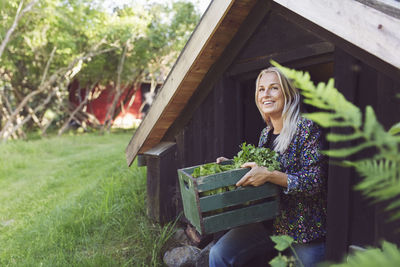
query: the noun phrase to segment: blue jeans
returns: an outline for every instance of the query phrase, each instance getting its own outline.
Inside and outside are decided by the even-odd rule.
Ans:
[[[235,266],[267,266],[269,260],[275,256],[277,252],[274,248],[274,244],[270,239],[271,232],[265,228],[263,224],[257,223],[236,228],[231,230],[221,237],[211,249],[209,257],[209,266],[212,267]],[[325,242],[317,242],[319,243],[301,244],[296,244],[293,246],[299,258],[305,267],[309,267],[316,266],[316,264],[324,259],[325,247]]]

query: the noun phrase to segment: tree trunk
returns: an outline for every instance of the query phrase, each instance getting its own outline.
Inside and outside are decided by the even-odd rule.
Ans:
[[[123,69],[124,63],[129,42],[129,39],[125,45],[121,58],[119,62],[117,74],[117,82],[115,87],[115,91],[116,91],[111,105],[106,114],[104,124],[101,130],[101,132],[108,131],[110,130],[114,117],[116,107],[121,95],[123,91],[121,89],[121,76]]]
[[[64,122],[63,126],[59,129],[58,134],[58,136],[61,136],[67,129],[69,124],[72,119],[74,119],[76,114],[80,111],[81,111],[85,104],[87,103],[88,97],[92,89],[98,82],[96,82],[92,84],[86,90],[85,99],[78,105],[72,113],[71,111],[69,118]]]
[[[52,92],[52,93],[48,95],[48,96],[43,103],[36,107],[35,110],[33,110],[29,107],[28,107],[30,110],[30,114],[26,117],[19,123],[12,128],[10,132],[13,133],[17,130],[19,129],[32,118],[33,118],[33,115],[38,120],[37,124],[38,124],[42,132],[43,132],[43,128],[44,129],[40,122],[36,116],[35,113],[41,109],[43,109],[50,101],[52,97],[55,93],[55,91]]]
[[[46,80],[38,87],[38,89],[31,92],[26,96],[24,98],[19,104],[15,110],[11,113],[5,124],[3,128],[0,132],[0,137],[2,143],[7,140],[9,135],[7,134],[7,130],[11,127],[12,123],[20,112],[21,112],[32,98],[39,94],[43,92],[48,88],[54,88],[53,85],[61,82],[59,81],[68,78],[68,73],[73,69],[78,62],[86,60],[96,55],[114,50],[115,48],[106,49],[98,51],[91,51],[87,53],[87,54],[75,59],[66,67],[62,68],[58,70],[52,75],[47,79],[42,80]],[[44,78],[47,73],[46,68],[44,72]]]
[[[30,11],[30,10],[38,1],[39,0],[34,0],[32,1],[21,11],[24,1],[25,0],[21,0],[21,1],[18,7],[15,18],[12,25],[8,31],[7,32],[0,46],[0,58],[1,58],[3,53],[6,46],[9,41],[12,34],[15,30],[17,27],[19,21],[26,12]]]

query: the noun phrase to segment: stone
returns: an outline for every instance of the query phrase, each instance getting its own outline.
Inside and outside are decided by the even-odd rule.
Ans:
[[[172,250],[174,248],[189,245],[194,245],[191,241],[186,234],[184,229],[182,228],[177,228],[177,229],[173,235],[167,240],[161,249],[162,256],[163,255],[168,251]]]
[[[185,230],[180,228],[179,230],[178,228],[172,237],[173,241],[174,240],[179,244],[183,246],[184,245],[193,245],[191,241],[186,234]]]
[[[195,267],[198,256],[201,252],[202,251],[198,248],[193,246],[189,246],[187,245],[185,246],[177,247],[170,250],[165,253],[163,259],[164,263],[169,267]]]
[[[209,255],[211,247],[214,245],[214,242],[210,242],[205,248],[203,248],[196,258],[195,267],[208,267],[209,265]]]

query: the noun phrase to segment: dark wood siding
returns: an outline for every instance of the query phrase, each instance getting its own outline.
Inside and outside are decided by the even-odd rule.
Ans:
[[[176,137],[179,157],[181,159],[180,166],[185,167],[215,161],[216,157],[221,156],[231,157],[238,152],[238,145],[242,139],[243,132],[241,122],[242,112],[241,93],[240,88],[236,82],[228,78],[222,78],[214,87],[211,92],[200,106],[194,113],[192,119],[179,133]]]
[[[354,185],[361,179],[352,169],[344,168],[334,165],[330,165],[329,174],[328,209],[328,226],[327,257],[332,260],[341,260],[350,245],[367,246],[380,245],[382,238],[400,244],[400,236],[396,229],[400,229],[400,222],[388,222],[388,215],[384,211],[384,203],[373,205],[370,200],[362,196],[360,192],[353,190]],[[395,97],[400,88],[400,83],[359,60],[337,47],[335,51],[335,83],[337,88],[351,101],[364,111],[366,106],[370,105],[374,108],[378,119],[387,130],[395,123],[399,121],[399,115],[400,99]],[[352,157],[353,161],[373,154],[374,150],[368,150]],[[347,144],[332,144],[331,148],[339,147]],[[331,129],[335,132],[342,132],[346,130]],[[355,145],[354,141],[346,145]]]
[[[290,12],[279,9],[279,14],[272,11],[268,12],[251,37],[238,53],[223,53],[235,57],[232,61],[223,58],[210,69],[216,72],[223,68],[222,74],[208,75],[202,83],[208,85],[198,87],[204,92],[195,93],[194,98],[199,97],[198,101],[191,99],[188,104],[196,104],[193,109],[185,108],[180,118],[184,118],[184,123],[175,123],[174,131],[170,131],[167,140],[176,142],[177,167],[181,168],[213,161],[219,156],[233,157],[237,152],[242,142],[257,144],[259,134],[264,124],[254,103],[254,93],[255,79],[258,72],[269,65],[269,60],[274,59],[287,66],[309,71],[314,82],[325,81],[330,77],[335,77],[337,87],[347,99],[364,109],[366,105],[372,105],[379,119],[387,129],[399,120],[400,99],[393,96],[400,91],[400,79],[395,75],[398,71],[344,41]],[[327,260],[341,260],[349,245],[378,245],[383,238],[400,244],[399,234],[395,232],[398,222],[387,223],[388,215],[383,212],[384,204],[373,205],[360,194],[352,189],[359,179],[354,170],[331,164],[329,168],[328,181],[328,219]],[[333,132],[346,133],[344,129],[329,129]],[[332,144],[330,148],[336,148],[346,144]],[[372,155],[373,151],[368,151],[364,155]],[[243,26],[238,36],[246,30]],[[228,67],[220,62],[230,62]],[[313,107],[308,107],[309,111],[314,111]],[[356,159],[361,156],[357,155],[351,159]],[[291,16],[288,20],[285,15]]]

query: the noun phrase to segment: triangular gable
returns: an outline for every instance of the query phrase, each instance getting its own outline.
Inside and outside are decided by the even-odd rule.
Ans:
[[[258,0],[214,0],[205,13],[170,73],[164,85],[145,118],[135,133],[126,149],[126,155],[128,166],[132,163],[137,154],[145,152],[160,142],[169,128],[178,117],[204,77],[211,67],[218,59]],[[400,68],[400,33],[399,29],[400,19],[354,0],[321,0],[317,1],[309,0],[300,1],[294,0],[276,0],[272,1],[260,0],[271,2],[274,8],[280,9],[284,8],[299,15],[373,55],[396,68]]]

